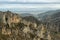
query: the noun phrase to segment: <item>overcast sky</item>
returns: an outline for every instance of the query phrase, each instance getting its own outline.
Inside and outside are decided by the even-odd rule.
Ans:
[[[60,2],[60,0],[0,0],[0,1],[4,1],[13,2]]]
[[[53,10],[60,9],[60,0],[0,0],[0,10],[6,10],[19,11],[17,12],[22,11],[38,11],[43,12],[44,11]]]

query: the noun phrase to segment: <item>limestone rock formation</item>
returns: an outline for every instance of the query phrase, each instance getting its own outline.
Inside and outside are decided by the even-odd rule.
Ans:
[[[34,18],[31,19],[30,17],[27,17],[27,18],[25,17],[25,18],[22,18],[20,15],[11,12],[13,12],[7,11],[7,12],[0,12],[0,13],[2,16],[0,17],[0,20],[1,22],[0,22],[0,40],[55,40],[58,39],[59,40],[59,38],[56,37],[57,36],[56,32],[55,33],[53,31],[51,31],[52,30],[47,27],[47,25],[45,25],[44,23],[40,23],[41,22]],[[28,20],[28,18],[31,20]],[[55,36],[54,34],[56,34]],[[32,22],[32,21],[34,21]],[[35,22],[35,21],[37,21]],[[60,37],[58,36],[58,37]],[[26,18],[26,19],[25,18]]]

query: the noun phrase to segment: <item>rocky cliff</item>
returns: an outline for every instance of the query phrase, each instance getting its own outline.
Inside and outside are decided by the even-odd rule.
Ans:
[[[46,27],[48,26],[39,22],[41,21],[39,21],[35,18],[31,16],[29,17],[25,17],[23,18],[19,15],[15,13],[13,13],[9,11],[5,12],[0,12],[1,15],[0,20],[1,20],[0,25],[0,40],[57,40],[58,39],[59,40],[60,38],[59,36],[55,36],[58,34],[54,35],[55,33],[51,31],[51,30]],[[38,26],[38,24],[39,24],[39,25]]]

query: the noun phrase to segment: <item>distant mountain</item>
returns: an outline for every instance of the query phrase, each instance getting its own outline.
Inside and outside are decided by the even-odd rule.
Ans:
[[[43,13],[38,14],[38,19],[43,20],[43,21],[47,19],[46,18],[56,13],[60,12],[60,10],[50,10],[52,11],[48,11]]]
[[[33,16],[26,16],[22,18],[25,19],[27,21],[36,22],[34,23],[40,24],[40,20],[39,22],[38,19]]]
[[[50,16],[50,21],[55,23],[59,23],[60,21],[60,12],[58,12]]]
[[[23,17],[28,16],[33,16],[33,14],[27,13],[22,13],[19,15]]]

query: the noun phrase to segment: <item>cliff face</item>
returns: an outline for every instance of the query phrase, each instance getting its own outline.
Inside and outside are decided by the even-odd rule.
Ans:
[[[0,22],[0,40],[56,40],[57,39],[56,36],[53,35],[53,32],[50,31],[46,26],[46,25],[40,23],[41,22],[36,19],[36,18],[33,17],[24,17],[23,19],[20,15],[17,14],[15,14],[9,11],[6,12],[1,12],[0,14],[2,14],[2,16],[0,18],[1,18],[1,22]],[[39,26],[37,22],[39,22]],[[56,39],[55,39],[56,38]],[[59,39],[58,40],[59,40]]]

